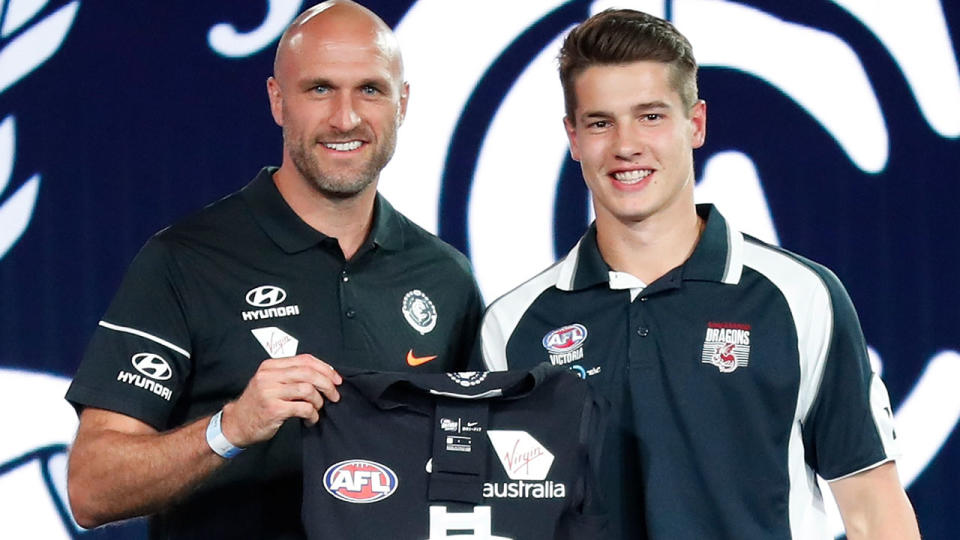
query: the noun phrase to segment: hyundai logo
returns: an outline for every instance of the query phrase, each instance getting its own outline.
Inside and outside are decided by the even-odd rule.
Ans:
[[[252,306],[261,308],[274,306],[283,302],[286,297],[286,292],[280,287],[269,285],[264,285],[250,290],[246,295],[246,302]]]
[[[166,360],[156,354],[150,353],[140,353],[132,356],[132,363],[136,370],[150,378],[162,381],[170,379],[172,375],[172,369]]]

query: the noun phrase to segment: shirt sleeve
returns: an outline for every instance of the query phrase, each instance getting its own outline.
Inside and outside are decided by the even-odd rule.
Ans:
[[[79,411],[84,407],[95,407],[113,411],[139,419],[159,430],[167,429],[169,417],[191,373],[190,338],[183,303],[178,286],[178,272],[168,247],[156,237],[149,241],[135,258],[110,306],[95,330],[76,374],[65,397]]]
[[[816,396],[802,426],[807,463],[825,479],[834,480],[872,468],[895,458],[899,453],[893,422],[892,411],[884,384],[871,368],[863,334],[852,302],[839,280],[829,270],[823,269],[819,272],[825,283],[829,298],[824,312],[811,315],[829,320],[830,324],[822,374]]]

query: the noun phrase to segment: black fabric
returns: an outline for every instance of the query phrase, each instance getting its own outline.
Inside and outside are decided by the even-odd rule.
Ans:
[[[304,428],[304,493],[302,514],[309,539],[378,538],[429,539],[432,512],[435,525],[446,519],[462,519],[462,532],[487,532],[470,528],[482,522],[490,526],[490,534],[517,540],[564,538],[584,540],[606,538],[606,518],[594,491],[594,466],[599,465],[604,405],[595,400],[587,385],[563,368],[542,365],[528,371],[454,374],[407,374],[348,372],[341,387],[342,400],[324,407],[324,418],[316,426]],[[388,470],[396,475],[389,494],[381,498],[390,483]],[[488,510],[490,519],[476,520]],[[445,529],[439,539],[453,532]]]

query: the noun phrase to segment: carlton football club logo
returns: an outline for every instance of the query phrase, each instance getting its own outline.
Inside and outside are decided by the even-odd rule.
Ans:
[[[406,320],[411,327],[422,335],[425,335],[434,329],[437,321],[437,312],[433,303],[426,294],[416,288],[406,293],[402,301],[401,310]]]
[[[446,374],[450,379],[461,386],[467,388],[478,385],[486,379],[488,372],[452,372]]]
[[[333,465],[327,469],[323,478],[324,486],[328,493],[340,500],[351,503],[367,504],[383,500],[395,493],[398,486],[398,479],[396,474],[389,468],[377,462],[365,460],[346,460]]]
[[[749,362],[751,325],[732,323],[708,323],[702,353],[702,362],[716,366],[721,373],[731,373],[739,367],[746,367]]]

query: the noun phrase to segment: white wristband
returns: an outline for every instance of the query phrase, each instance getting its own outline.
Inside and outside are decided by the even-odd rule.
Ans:
[[[223,434],[221,426],[221,419],[223,411],[221,408],[209,421],[206,431],[206,440],[211,449],[216,453],[226,459],[230,459],[242,452],[244,448],[233,445]]]

